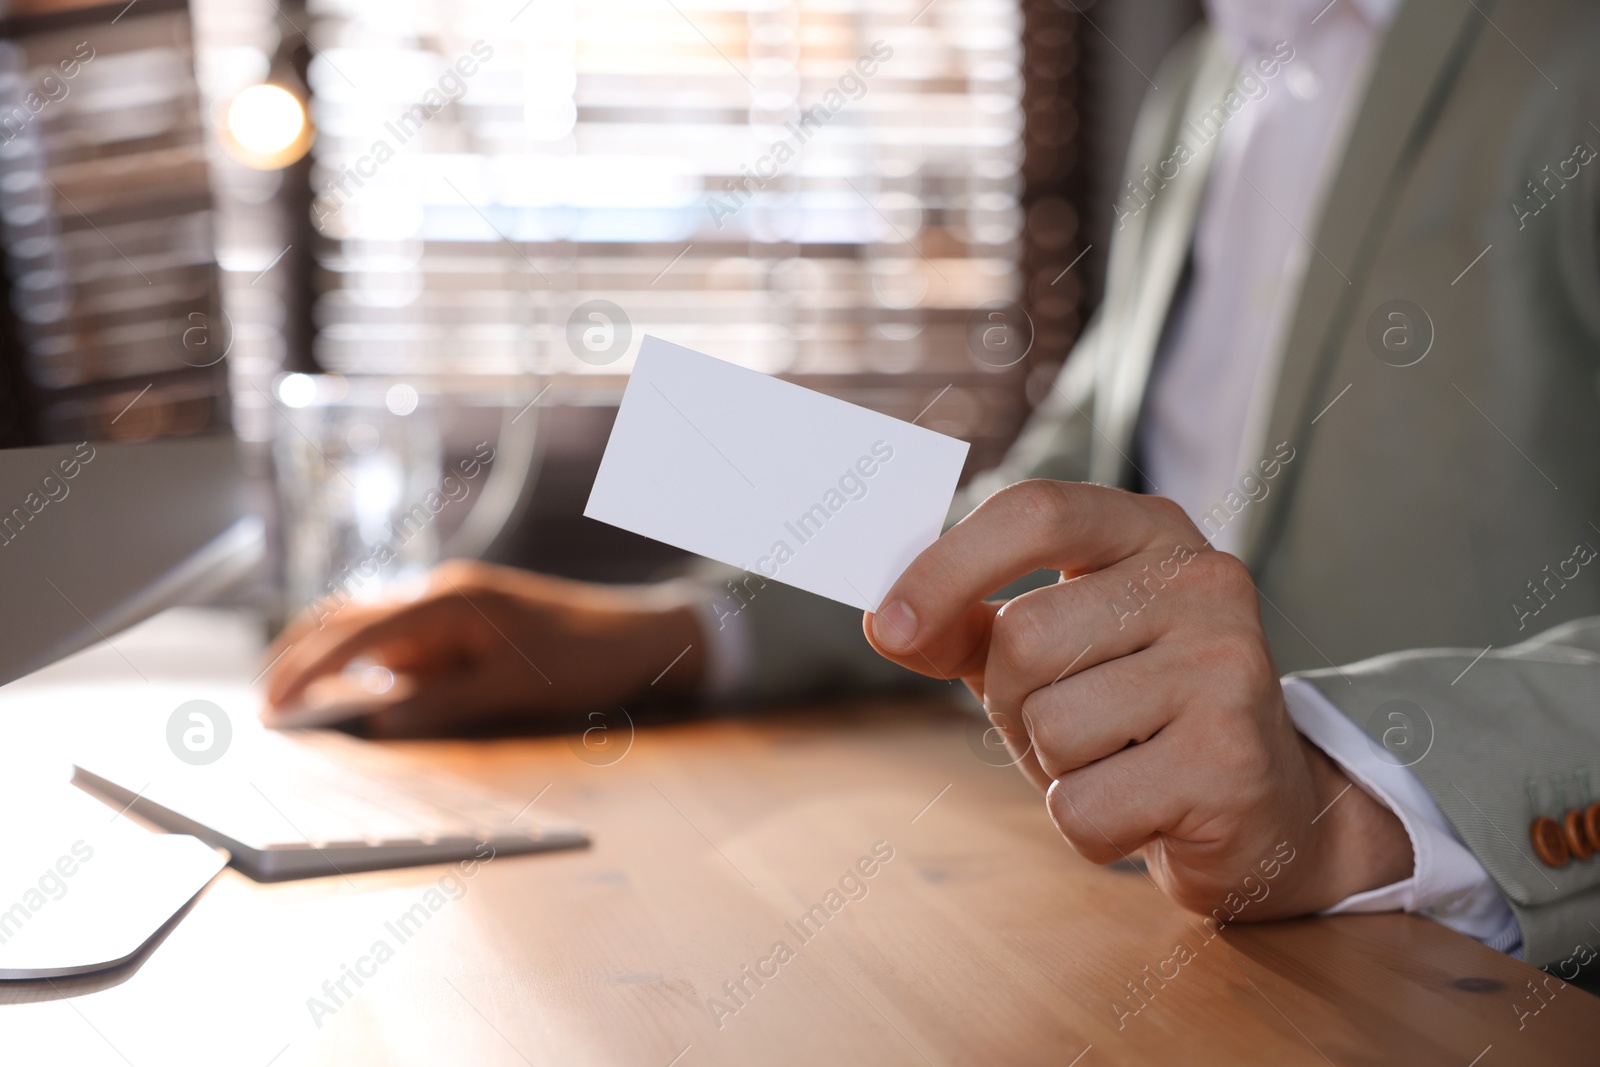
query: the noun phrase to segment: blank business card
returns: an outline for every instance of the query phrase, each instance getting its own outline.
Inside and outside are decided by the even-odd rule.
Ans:
[[[652,337],[644,338],[584,515],[864,610],[874,610],[908,564],[940,534],[969,446],[965,442]]]

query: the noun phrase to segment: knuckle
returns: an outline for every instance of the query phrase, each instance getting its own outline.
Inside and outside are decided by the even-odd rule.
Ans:
[[[1264,639],[1254,634],[1231,632],[1222,636],[1215,642],[1211,654],[1215,669],[1221,672],[1236,688],[1252,694],[1268,680],[1275,680],[1276,673]]]
[[[1175,667],[1183,672],[1185,677],[1211,680],[1214,672],[1218,670],[1218,660],[1214,641],[1208,638],[1196,639],[1188,637],[1182,640],[1173,642],[1171,650],[1175,658]]]
[[[1207,716],[1199,731],[1191,734],[1190,738],[1201,765],[1211,768],[1229,783],[1227,793],[1232,804],[1246,808],[1271,801],[1271,785],[1276,769],[1271,751],[1254,718],[1239,701],[1224,696]]]
[[[1194,528],[1192,523],[1183,507],[1169,497],[1150,497],[1151,505],[1158,514],[1165,524],[1187,531]]]
[[[507,590],[492,566],[478,561],[454,560],[439,564],[432,573],[430,588],[433,601],[467,607],[466,601],[485,609],[491,604],[498,605],[505,599]]]
[[[1055,642],[1046,622],[1028,600],[1019,598],[1006,604],[995,617],[991,634],[991,651],[997,655],[1002,666],[1020,672],[1029,670],[1042,662]]]
[[[1053,529],[1067,523],[1070,513],[1070,487],[1065,483],[1042,479],[1032,479],[1014,484],[996,494],[1014,514],[1015,520],[1029,528]]]
[[[1032,692],[1023,699],[1020,709],[1021,721],[1037,740],[1041,735],[1052,736],[1058,732],[1061,725],[1061,710],[1053,699],[1054,695],[1048,687]]]
[[[1255,710],[1270,701],[1271,692],[1278,686],[1276,669],[1263,637],[1232,627],[1224,627],[1209,632],[1197,640],[1186,640],[1174,650],[1180,668],[1189,676],[1202,680],[1208,698],[1196,708],[1226,731],[1257,722]]]
[[[1233,598],[1247,597],[1253,602],[1255,598],[1255,587],[1249,571],[1238,558],[1228,553],[1213,550],[1198,553],[1190,563],[1207,587],[1217,593]]]
[[[440,562],[433,568],[433,577],[440,583],[447,587],[451,584],[464,586],[477,584],[484,566],[477,561],[457,559],[451,559]]]
[[[985,710],[991,728],[1007,741],[1031,747],[1033,743],[1025,718],[1020,711],[1013,713],[992,704],[987,704]]]
[[[1129,691],[1127,679],[1112,671],[1099,671],[1085,669],[1068,677],[1062,684],[1069,687],[1063,691],[1071,694],[1073,706],[1084,709],[1092,709],[1092,714],[1099,715],[1132,702],[1135,695]]]

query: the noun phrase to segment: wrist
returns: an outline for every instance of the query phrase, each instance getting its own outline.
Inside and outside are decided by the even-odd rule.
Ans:
[[[690,697],[702,688],[706,661],[705,644],[698,615],[692,608],[679,605],[652,609],[639,614],[638,661],[645,669],[646,676],[642,680],[642,688],[650,695],[673,697]]]
[[[610,685],[616,687],[615,699],[626,700],[650,697],[682,698],[700,691],[704,674],[706,657],[701,624],[694,607],[667,584],[612,587],[593,590],[585,605],[587,618],[573,627],[575,632],[587,632],[600,639]]]
[[[1317,746],[1302,736],[1298,739],[1313,784],[1311,809],[1314,863],[1308,866],[1302,913],[1319,912],[1355,894],[1383,887],[1413,876],[1415,860],[1410,837],[1397,815],[1353,780]]]

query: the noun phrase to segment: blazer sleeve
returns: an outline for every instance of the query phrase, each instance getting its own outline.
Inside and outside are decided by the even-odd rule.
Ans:
[[[1600,615],[1570,622],[1503,650],[1433,649],[1387,654],[1355,664],[1294,675],[1312,683],[1365,732],[1379,756],[1410,767],[1435,800],[1459,838],[1472,850],[1509,902],[1523,932],[1526,959],[1537,966],[1568,958],[1580,944],[1593,943],[1600,923],[1600,854],[1570,858],[1558,867],[1541,860],[1530,835],[1534,820],[1545,816],[1563,825],[1568,811],[1583,813],[1600,798]]]

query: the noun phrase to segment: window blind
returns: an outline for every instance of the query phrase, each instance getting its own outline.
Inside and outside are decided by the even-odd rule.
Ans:
[[[26,378],[0,416],[18,441],[136,440],[220,430],[228,426],[227,354],[232,334],[218,304],[204,125],[195,82],[188,11],[180,1],[156,0],[121,14],[117,5],[59,3],[13,13],[0,22],[0,232],[18,343],[25,354]]]
[[[992,460],[1021,416],[1031,328],[1011,310],[1023,294],[1023,12],[1014,0],[751,2],[743,0],[550,0],[520,2],[316,0],[303,27],[314,51],[308,70],[318,131],[313,179],[318,275],[315,357],[327,371],[500,381],[512,393],[547,384],[567,403],[613,403],[646,331],[974,441],[974,463]],[[993,346],[995,314],[1010,314],[1008,347]]]

